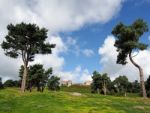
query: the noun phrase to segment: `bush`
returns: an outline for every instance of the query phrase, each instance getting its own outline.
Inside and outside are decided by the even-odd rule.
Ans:
[[[49,90],[55,91],[60,90],[59,82],[60,78],[55,76],[51,76],[49,80],[48,79],[48,84],[47,85]]]
[[[149,97],[150,99],[150,90],[148,90],[147,93],[147,97]]]
[[[1,89],[5,88],[3,86],[1,76],[0,78],[0,89]]]
[[[15,81],[10,79],[8,81],[7,79],[4,83],[4,87],[19,87],[20,85],[20,81],[15,80]]]

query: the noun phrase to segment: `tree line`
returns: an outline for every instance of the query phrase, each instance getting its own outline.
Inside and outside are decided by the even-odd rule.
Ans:
[[[136,80],[132,82],[131,83],[125,75],[124,75],[116,77],[113,81],[111,80],[107,73],[104,73],[102,74],[94,70],[92,78],[92,83],[90,86],[89,90],[91,90],[91,93],[96,93],[104,95],[109,95],[126,96],[128,92],[129,93],[142,95],[141,90],[140,92],[141,87],[139,82]],[[50,68],[46,70],[44,70],[43,65],[39,64],[36,64],[32,66],[28,69],[28,75],[29,73],[27,80],[26,90],[32,92],[32,89],[36,89],[39,92],[43,92],[46,86],[49,90],[53,91],[57,91],[60,90],[60,78],[52,74],[52,68]],[[18,80],[10,80],[12,79],[7,80],[3,83],[2,84],[2,80],[0,77],[0,89],[3,89],[9,87],[19,87],[21,86],[21,82],[22,76],[23,66],[21,66],[19,73],[20,79]],[[150,97],[150,74],[149,76],[145,82],[146,92],[147,90],[147,96]]]
[[[126,96],[127,93],[135,93],[141,95],[142,95],[140,83],[136,80],[132,82],[131,83],[125,75],[120,76],[116,77],[112,82],[111,80],[107,73],[104,73],[102,74],[96,71],[94,71],[93,74],[92,79],[93,81],[91,85],[91,91],[92,93],[96,93],[105,95],[109,94],[107,95],[122,95]],[[150,97],[150,75],[146,81],[145,80],[145,85],[147,93],[147,96]]]

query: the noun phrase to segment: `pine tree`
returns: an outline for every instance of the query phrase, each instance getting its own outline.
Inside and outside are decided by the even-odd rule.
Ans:
[[[39,28],[36,24],[32,24],[20,23],[21,24],[12,25],[14,24],[9,24],[7,27],[8,33],[5,37],[5,41],[2,42],[2,48],[4,49],[5,53],[5,55],[14,58],[18,58],[20,55],[23,61],[24,67],[23,78],[22,76],[21,91],[23,92],[25,91],[27,74],[28,64],[29,62],[34,61],[35,54],[51,54],[52,52],[52,48],[56,47],[55,46],[54,44],[45,43],[45,41],[47,38],[47,32],[48,30],[44,28]]]
[[[116,25],[112,32],[112,33],[116,38],[115,44],[114,45],[117,49],[118,54],[117,59],[117,63],[120,64],[125,65],[127,62],[127,58],[129,55],[129,58],[133,65],[138,68],[140,77],[141,91],[144,98],[146,98],[146,92],[144,82],[144,77],[143,70],[140,65],[137,64],[133,59],[132,53],[135,51],[144,50],[149,46],[143,43],[139,42],[141,37],[144,33],[148,31],[148,27],[147,23],[143,20],[141,19],[137,19],[133,24],[128,26],[123,24],[124,23],[118,23],[120,24]]]

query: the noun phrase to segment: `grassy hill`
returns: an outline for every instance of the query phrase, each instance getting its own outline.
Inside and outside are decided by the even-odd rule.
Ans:
[[[145,100],[141,98],[137,97],[124,97],[106,96],[95,94],[86,93],[85,91],[83,94],[81,90],[81,96],[76,96],[72,95],[73,90],[69,91],[69,88],[67,92],[67,88],[62,91],[56,92],[49,91],[47,90],[43,93],[37,92],[35,91],[31,93],[27,92],[23,94],[19,93],[19,89],[13,88],[8,89],[0,90],[0,113],[150,113],[150,99]]]
[[[73,92],[86,93],[90,93],[91,92],[90,87],[91,86],[78,85],[73,85],[69,87],[62,86],[60,90],[62,91],[69,92]]]

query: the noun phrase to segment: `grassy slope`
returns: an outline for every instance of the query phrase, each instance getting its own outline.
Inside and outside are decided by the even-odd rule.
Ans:
[[[143,99],[138,97],[134,98],[128,97],[123,97],[103,96],[95,94],[85,93],[81,96],[73,96],[72,97],[71,92],[58,91],[60,92],[53,92],[45,91],[44,93],[34,92],[31,93],[27,92],[25,94],[21,94],[18,90],[19,89],[14,89],[10,89],[0,90],[0,113],[149,113],[150,109],[150,99],[143,100]]]

